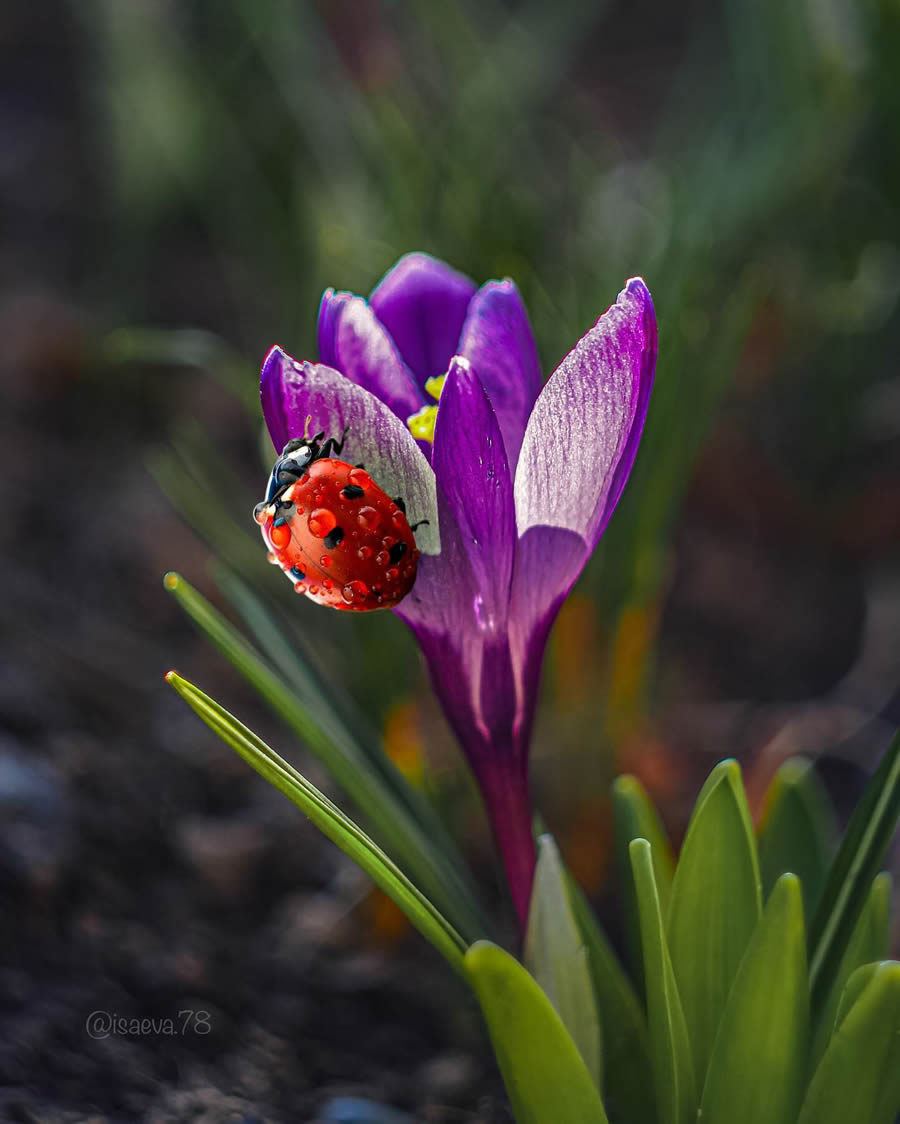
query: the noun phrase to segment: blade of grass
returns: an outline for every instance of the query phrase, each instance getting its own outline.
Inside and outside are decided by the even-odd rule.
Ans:
[[[693,1052],[694,1068],[698,1083],[703,1082],[722,1013],[740,964],[760,916],[760,881],[755,842],[739,767],[733,760],[716,765],[697,800],[676,869],[667,924],[669,948]]]
[[[372,767],[370,757],[345,740],[334,740],[326,734],[298,698],[235,627],[178,574],[170,573],[165,578],[166,587],[197,625],[326,766],[338,784],[370,821],[376,834],[409,868],[431,896],[470,940],[485,932],[477,904],[459,869],[435,844],[434,837],[415,820],[405,802],[399,800],[394,789],[386,784],[383,775]]]
[[[202,720],[263,777],[298,806],[323,833],[366,872],[406,915],[414,926],[441,952],[455,970],[462,972],[466,942],[438,909],[358,825],[252,732],[212,699],[174,671],[170,671],[165,678]]]
[[[571,1035],[598,1089],[602,1088],[602,1051],[600,1023],[587,960],[587,950],[571,906],[566,885],[566,874],[552,836],[545,834],[538,839],[538,854],[528,919],[524,953],[525,965],[548,997]]]
[[[821,902],[810,931],[810,980],[813,1016],[817,1018],[825,1003],[827,995],[869,894],[872,882],[879,870],[900,814],[900,733],[896,733],[856,808],[831,866]]]
[[[609,1124],[601,1098],[574,1042],[547,996],[524,967],[504,950],[488,941],[478,941],[466,953],[464,963],[466,975],[479,1000],[517,1124]]]
[[[836,835],[834,816],[827,793],[812,763],[804,758],[793,758],[784,762],[770,785],[758,834],[759,858],[764,898],[768,897],[781,874],[791,872],[799,876],[803,892],[806,915],[811,917],[818,903],[825,881],[832,842]]]
[[[626,1121],[652,1121],[656,1118],[647,1021],[640,1002],[606,937],[597,922],[583,892],[570,874],[567,881],[570,902],[588,952],[588,964],[601,1024],[604,1060],[603,1097],[615,1119]]]
[[[838,1023],[827,1049],[814,1074],[797,1124],[892,1124],[900,1110],[900,963],[887,961],[858,969],[847,985],[848,1002],[842,1005]]]
[[[834,1030],[838,1008],[848,980],[861,966],[882,960],[889,953],[891,876],[884,872],[874,880],[868,899],[851,937],[816,1024],[811,1055],[811,1062],[813,1070],[823,1056]]]
[[[706,1124],[794,1124],[806,1085],[809,1012],[805,933],[801,885],[794,874],[785,874],[779,879],[743,959],[723,1013],[711,1058],[698,1116]]]
[[[696,1117],[697,1099],[693,1064],[687,1026],[667,942],[655,877],[651,846],[645,839],[635,839],[629,848],[637,897],[642,938],[650,1039],[656,1101],[660,1124],[692,1124]]]

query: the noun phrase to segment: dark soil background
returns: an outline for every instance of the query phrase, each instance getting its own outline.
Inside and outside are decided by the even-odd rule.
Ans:
[[[122,242],[98,97],[99,47],[74,7],[57,0],[42,5],[6,4],[0,16],[0,624],[3,641],[0,700],[0,1120],[25,1124],[219,1121],[493,1124],[512,1120],[477,1012],[430,948],[406,931],[350,864],[205,729],[162,682],[169,666],[183,668],[278,745],[286,738],[240,679],[194,632],[161,587],[162,575],[174,565],[202,586],[209,550],[172,510],[146,468],[179,417],[198,418],[251,486],[258,457],[244,411],[211,378],[170,364],[111,366],[102,344],[125,311],[140,323],[199,326],[229,339],[252,367],[270,341],[265,302],[277,283],[256,284],[250,264],[235,254],[226,285],[220,251],[194,209],[166,204],[132,243]],[[760,419],[805,417],[803,396],[738,388],[703,450],[676,533],[661,635],[663,698],[654,736],[640,740],[629,760],[663,801],[676,834],[705,771],[724,751],[741,754],[756,792],[790,751],[828,752],[822,771],[846,811],[895,721],[900,605],[900,450],[896,438],[837,448],[820,477],[832,503],[825,518],[810,493],[786,488],[785,449],[802,461],[797,435]],[[629,107],[627,59],[641,46],[641,20],[620,4],[619,38],[605,47],[610,68],[580,74],[641,123],[653,84]],[[708,6],[695,4],[683,20],[660,23],[642,61],[647,76],[665,71]],[[535,757],[557,808],[566,805],[547,755],[555,743],[544,720]],[[234,271],[242,275],[253,331],[232,321]],[[367,40],[379,43],[379,5],[366,4]],[[196,30],[209,7],[186,4],[178,14]],[[897,371],[894,343],[883,355],[884,374]],[[897,396],[872,412],[897,419]],[[346,11],[335,24],[362,34]],[[314,763],[303,762],[313,780],[328,784]],[[175,24],[178,5],[158,6]]]

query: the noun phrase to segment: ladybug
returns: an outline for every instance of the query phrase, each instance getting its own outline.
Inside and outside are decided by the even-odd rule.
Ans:
[[[323,605],[342,610],[364,611],[395,606],[410,592],[416,577],[419,554],[411,528],[402,498],[391,499],[361,465],[351,465],[333,456],[342,452],[347,433],[346,427],[341,438],[324,440],[324,433],[288,441],[272,470],[264,499],[253,511],[269,550],[269,561],[279,566],[300,593]]]

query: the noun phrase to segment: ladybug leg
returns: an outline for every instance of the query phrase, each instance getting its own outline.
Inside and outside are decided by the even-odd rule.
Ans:
[[[341,439],[329,438],[322,446],[318,456],[324,458],[330,457],[336,454],[341,455],[349,429],[349,426],[345,426]]]
[[[394,500],[395,503],[402,513],[406,514],[406,507],[405,502],[402,497],[398,496]]]
[[[430,525],[430,521],[426,519],[423,519],[414,524],[410,525],[410,530],[414,532],[423,525]]]

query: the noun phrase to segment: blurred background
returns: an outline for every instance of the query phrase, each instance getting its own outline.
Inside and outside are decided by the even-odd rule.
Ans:
[[[326,285],[366,293],[405,250],[427,250],[478,280],[511,275],[523,290],[547,374],[635,274],[644,275],[656,300],[662,346],[648,429],[632,479],[604,541],[558,621],[548,659],[533,758],[535,793],[546,820],[616,935],[615,899],[610,896],[608,781],[623,769],[642,776],[677,840],[703,776],[721,755],[740,757],[756,807],[776,766],[793,752],[815,755],[842,814],[900,719],[900,146],[900,12],[894,0],[693,0],[688,4],[515,0],[85,0],[7,1],[0,10],[0,464],[3,666],[0,675],[0,1117],[17,1121],[335,1120],[331,1097],[357,1095],[432,1122],[509,1120],[475,1011],[455,1000],[455,981],[348,863],[205,729],[161,681],[174,664],[327,788],[319,765],[185,619],[160,579],[176,568],[231,617],[235,575],[255,591],[287,638],[348,696],[404,773],[433,796],[465,846],[499,915],[504,909],[477,800],[428,688],[415,646],[390,613],[346,620],[296,597],[268,565],[250,514],[271,465],[256,398],[259,362],[271,343],[315,359],[316,304]],[[182,1033],[121,1033],[92,1039],[84,1020],[97,1009],[130,1018],[208,1013]]]

